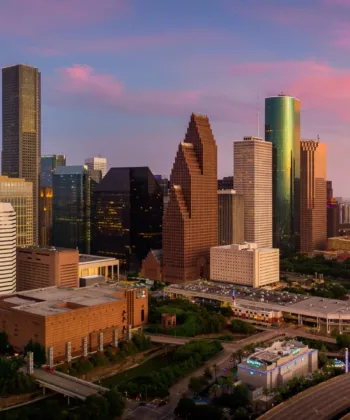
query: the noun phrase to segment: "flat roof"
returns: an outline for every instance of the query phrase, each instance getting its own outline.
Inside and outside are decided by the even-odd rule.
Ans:
[[[118,262],[119,264],[119,260],[115,259],[117,258],[109,257],[97,256],[93,255],[83,254],[79,254],[79,265],[82,264],[87,263],[100,262],[98,261],[103,262],[113,261],[117,263]]]
[[[18,249],[20,251],[25,251],[25,250],[41,252],[57,252],[76,251],[76,249],[70,248],[59,247],[49,246],[42,246],[31,245],[27,246],[19,246]]]
[[[138,289],[142,286],[137,287],[115,284],[99,283],[88,287],[73,289],[56,286],[20,292],[12,295],[3,296],[0,300],[12,304],[13,309],[43,316],[48,316],[71,311],[79,308],[99,305],[110,302],[123,300],[124,298],[113,295],[126,289]]]

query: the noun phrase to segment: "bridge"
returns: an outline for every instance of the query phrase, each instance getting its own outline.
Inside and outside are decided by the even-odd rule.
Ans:
[[[88,396],[105,393],[108,389],[94,384],[62,373],[57,371],[53,371],[53,373],[51,373],[42,369],[37,369],[37,368],[33,370],[33,375],[38,383],[43,387],[43,391],[46,388],[58,393],[63,394],[64,396],[77,398],[81,400],[85,400]]]

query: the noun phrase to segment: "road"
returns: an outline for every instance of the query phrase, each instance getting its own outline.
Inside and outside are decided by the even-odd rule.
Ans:
[[[350,374],[342,375],[320,384],[303,392],[274,408],[259,418],[259,420],[296,420],[322,420],[331,419],[346,409],[350,406]]]

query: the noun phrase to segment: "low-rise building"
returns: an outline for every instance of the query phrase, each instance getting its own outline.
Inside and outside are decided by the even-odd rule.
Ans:
[[[9,342],[18,351],[23,351],[27,343],[32,340],[41,344],[47,352],[52,352],[55,363],[72,357],[82,355],[102,349],[109,345],[118,345],[118,340],[130,337],[131,328],[140,327],[148,322],[148,289],[142,286],[136,287],[109,285],[105,283],[86,288],[72,289],[54,286],[46,288],[21,292],[14,294],[0,297],[0,328],[7,333]]]
[[[281,387],[295,377],[312,373],[318,369],[318,350],[311,349],[306,345],[297,341],[291,340],[292,341],[275,342],[270,348],[257,348],[254,353],[244,360],[238,366],[238,380],[240,380],[245,384],[258,388],[262,387],[269,390]]]
[[[142,274],[145,278],[156,281],[162,281],[162,250],[151,250],[147,255],[145,259],[142,262]]]
[[[104,257],[92,255],[80,254],[79,257],[79,261],[78,272],[79,278],[85,278],[89,276],[104,276],[105,280],[119,281],[119,260],[114,258]]]
[[[210,248],[210,276],[211,280],[233,283],[243,285],[251,286],[256,288],[269,285],[274,284],[279,282],[279,250],[274,248],[258,248],[257,244],[244,242],[246,243],[236,244],[214,247]]]
[[[350,251],[350,237],[348,236],[340,236],[342,237],[338,237],[328,238],[327,243],[327,249],[331,251]]]

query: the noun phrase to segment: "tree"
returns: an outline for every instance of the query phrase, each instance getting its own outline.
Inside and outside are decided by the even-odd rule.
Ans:
[[[46,363],[46,354],[45,349],[41,344],[37,342],[32,342],[32,338],[27,344],[24,349],[25,356],[29,352],[27,351],[32,351],[34,356],[34,363],[39,366],[40,366]]]
[[[239,407],[238,409],[234,411],[233,416],[234,419],[237,420],[249,420],[250,417],[248,411],[243,407]]]
[[[124,411],[126,403],[124,398],[121,393],[120,393],[115,389],[114,389],[107,391],[104,395],[108,404],[108,411],[111,417],[115,418],[117,415],[117,417],[121,417]]]
[[[8,336],[6,332],[7,331],[1,331],[0,334],[0,354],[5,354],[8,350],[10,347],[8,340]]]
[[[193,400],[189,398],[181,398],[178,403],[177,407],[175,408],[174,413],[177,416],[184,418],[189,418],[194,412],[196,408],[196,406]]]
[[[337,335],[336,339],[338,347],[341,348],[346,347],[350,347],[350,334],[342,333],[344,334],[338,335]]]
[[[213,377],[212,371],[211,371],[210,367],[206,367],[204,372],[204,376],[208,378],[208,379],[212,379]]]
[[[195,376],[197,377],[191,377],[189,383],[188,387],[194,394],[198,394],[203,388],[205,385],[207,380],[205,377],[199,376]]]
[[[218,366],[215,362],[215,364],[213,364],[213,368],[215,377],[215,381],[217,381],[217,374],[218,370]]]

